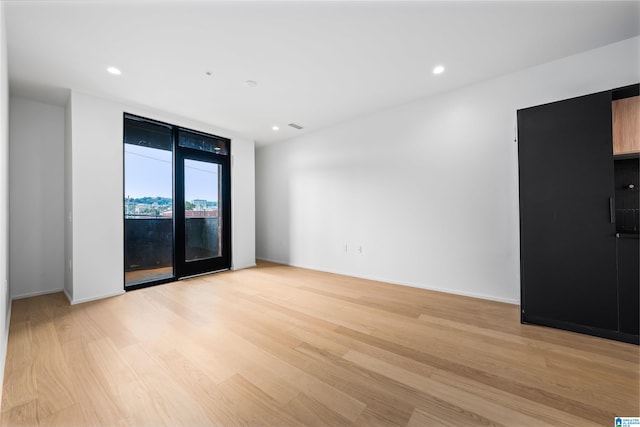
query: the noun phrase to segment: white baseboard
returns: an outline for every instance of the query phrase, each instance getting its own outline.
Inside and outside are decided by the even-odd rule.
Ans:
[[[263,261],[268,262],[285,265],[290,266],[294,266],[289,263],[281,260],[272,259],[268,258],[261,257],[259,258],[255,258],[259,261]]]
[[[66,288],[64,288],[63,291],[66,297],[70,304],[74,304],[72,303],[73,299],[69,294]]]
[[[234,270],[239,270],[243,269],[256,267],[256,263],[255,262],[251,264],[235,265],[231,266],[231,270],[236,271]]]
[[[56,289],[40,291],[30,292],[22,294],[14,295],[11,296],[11,300],[15,300],[44,295],[61,292],[63,291],[63,288],[59,288],[61,289]]]
[[[74,305],[83,303],[96,300],[112,297],[122,295],[126,292],[123,289],[122,291],[106,294],[91,297],[75,299],[70,299],[71,306],[72,305]],[[65,292],[65,296],[66,294],[69,299],[69,295]]]
[[[297,264],[284,262],[280,260],[275,260],[264,258],[256,258],[259,260],[276,263],[289,266],[340,275],[381,282],[401,286],[405,286],[422,289],[445,293],[493,301],[516,305],[520,305],[520,301],[513,299],[497,297],[489,295],[470,293],[441,287],[424,285],[420,283],[402,282],[391,280],[387,278],[383,278],[370,276],[352,274],[347,272],[330,270],[325,270],[306,265]]]

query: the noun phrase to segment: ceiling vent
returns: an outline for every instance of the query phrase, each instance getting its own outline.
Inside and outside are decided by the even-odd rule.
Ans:
[[[299,125],[294,123],[290,123],[289,125],[288,123],[288,126],[296,129],[299,130],[303,129],[303,127]]]

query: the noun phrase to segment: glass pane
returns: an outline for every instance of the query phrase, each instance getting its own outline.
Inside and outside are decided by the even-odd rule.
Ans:
[[[228,155],[228,140],[223,138],[218,138],[210,135],[206,135],[190,131],[180,130],[179,135],[179,146],[189,148],[210,152],[222,155]]]
[[[157,124],[131,119],[126,119],[124,131],[124,140],[125,144],[142,146],[170,151],[172,150],[172,136],[170,127],[164,126]]]
[[[125,142],[124,146],[125,180],[124,214],[125,220],[125,285],[173,277],[173,242],[172,209],[173,205],[171,131],[165,127],[148,124],[144,127],[132,120],[125,120]]]
[[[186,159],[184,165],[185,223],[185,261],[193,261],[222,256],[221,240],[221,219],[218,215],[219,210],[221,166],[217,164]]]

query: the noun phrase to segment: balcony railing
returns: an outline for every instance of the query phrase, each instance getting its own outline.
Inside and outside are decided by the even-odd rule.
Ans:
[[[125,260],[124,266],[126,272],[166,267],[173,266],[173,222],[171,218],[139,218],[125,218],[125,246],[124,250]]]
[[[164,268],[173,266],[173,222],[171,218],[153,217],[143,217],[139,216],[135,218],[129,217],[125,218],[125,246],[124,250],[125,260],[125,272]],[[219,217],[207,217],[205,218],[185,218],[185,256],[187,261],[219,256]]]

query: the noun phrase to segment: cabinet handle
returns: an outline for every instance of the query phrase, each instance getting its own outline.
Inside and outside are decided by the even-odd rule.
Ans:
[[[615,223],[615,206],[614,199],[613,197],[609,197],[609,204],[610,222],[611,224]]]

